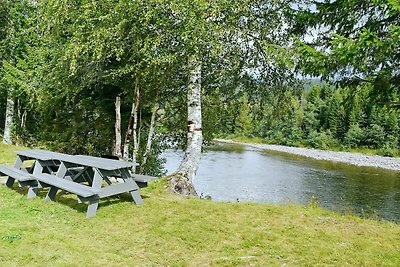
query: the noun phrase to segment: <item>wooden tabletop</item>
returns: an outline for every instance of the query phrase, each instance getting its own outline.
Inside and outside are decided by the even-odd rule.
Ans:
[[[131,168],[136,165],[134,163],[121,160],[116,160],[97,157],[82,155],[72,155],[61,153],[44,150],[36,149],[28,150],[16,151],[17,155],[23,156],[34,159],[43,160],[55,160],[59,161],[88,167],[92,167],[105,170],[114,170],[118,169]]]

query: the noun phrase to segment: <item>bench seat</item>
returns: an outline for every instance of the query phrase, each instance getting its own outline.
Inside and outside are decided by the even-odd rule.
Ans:
[[[137,182],[141,182],[145,183],[156,180],[157,179],[159,178],[157,177],[156,177],[145,175],[136,174],[132,174],[131,176],[133,180]]]
[[[57,176],[44,173],[41,174],[31,175],[32,178],[37,180],[41,183],[45,183],[46,184],[66,191],[75,194],[84,198],[87,198],[96,195],[98,192],[92,188],[88,186],[81,184],[65,179],[57,177]]]
[[[34,180],[34,178],[32,178],[28,172],[18,169],[12,166],[0,166],[0,176],[8,176],[21,182]]]
[[[132,178],[137,184],[140,188],[144,188],[148,186],[148,182],[158,179],[158,177],[148,176],[149,175],[132,174],[131,176]]]

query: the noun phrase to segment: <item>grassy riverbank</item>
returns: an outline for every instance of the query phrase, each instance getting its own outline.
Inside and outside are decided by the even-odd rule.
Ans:
[[[376,221],[341,215],[312,206],[281,206],[245,203],[220,203],[196,199],[183,199],[166,191],[164,182],[159,181],[142,191],[145,206],[134,206],[129,196],[125,195],[119,199],[110,199],[101,201],[97,216],[90,219],[85,218],[85,205],[78,204],[73,196],[63,194],[57,195],[57,201],[52,203],[43,203],[44,192],[38,199],[26,200],[26,189],[0,187],[0,266],[80,266],[92,265],[111,266],[322,266],[400,266],[400,224]],[[10,152],[16,148],[0,146],[0,159],[3,163],[12,163],[14,155]]]

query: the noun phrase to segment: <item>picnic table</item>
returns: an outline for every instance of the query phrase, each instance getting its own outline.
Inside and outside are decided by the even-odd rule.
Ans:
[[[139,193],[139,188],[146,186],[148,182],[157,178],[151,176],[131,174],[131,169],[136,165],[132,162],[81,155],[72,155],[37,149],[31,150],[16,151],[17,157],[14,166],[0,166],[0,173],[8,177],[6,184],[7,187],[12,187],[16,179],[21,186],[29,186],[28,193],[28,198],[34,198],[40,189],[50,187],[45,199],[45,201],[55,200],[55,197],[58,190],[63,190],[76,195],[80,203],[85,202],[89,202],[87,210],[87,217],[95,216],[98,207],[99,199],[116,195],[127,192],[132,196],[134,202],[138,205],[142,205],[143,201]],[[26,166],[25,162],[32,161],[32,166]]]

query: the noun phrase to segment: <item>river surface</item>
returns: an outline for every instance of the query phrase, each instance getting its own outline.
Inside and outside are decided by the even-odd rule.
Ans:
[[[357,167],[344,164],[322,161],[270,151],[260,151],[246,146],[219,144],[209,148],[203,153],[202,158],[194,184],[196,190],[202,197],[209,196],[214,201],[267,203],[276,204],[307,204],[311,201],[316,201],[322,207],[336,211],[355,214],[368,217],[377,217],[400,222],[400,172],[388,171],[373,168]],[[166,168],[168,173],[175,170],[184,155],[182,151],[168,150],[162,154],[167,159]]]

